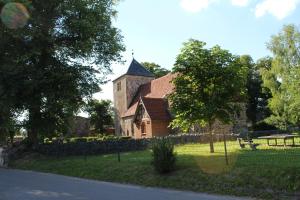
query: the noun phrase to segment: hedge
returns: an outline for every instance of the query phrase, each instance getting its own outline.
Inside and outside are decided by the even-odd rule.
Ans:
[[[37,152],[45,155],[54,156],[62,156],[85,155],[93,155],[108,154],[120,152],[126,152],[144,150],[149,149],[152,139],[121,139],[119,140],[110,140],[98,141],[76,140],[76,142],[62,143],[58,143],[58,142],[42,144],[37,145],[34,149]],[[190,134],[188,135],[176,135],[167,137],[172,143],[177,145],[181,144],[194,143],[209,143],[209,135]],[[214,135],[214,141],[222,141],[224,135]],[[227,140],[236,140],[236,137],[232,135],[227,135]]]

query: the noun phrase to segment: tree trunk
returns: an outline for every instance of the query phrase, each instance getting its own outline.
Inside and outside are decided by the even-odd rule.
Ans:
[[[28,129],[28,137],[29,145],[32,146],[38,143],[38,139],[37,135],[38,135],[36,130],[32,128],[31,127],[29,131]]]
[[[41,115],[39,106],[29,109],[29,121],[28,138],[29,144],[30,146],[35,145],[38,143],[38,135],[41,118]]]
[[[14,137],[15,133],[13,131],[9,131],[9,134],[11,146],[15,145],[14,144]]]
[[[213,135],[212,130],[213,132],[212,128],[212,124],[213,123],[209,122],[209,130],[210,144],[210,153],[214,153],[214,148],[213,139]]]

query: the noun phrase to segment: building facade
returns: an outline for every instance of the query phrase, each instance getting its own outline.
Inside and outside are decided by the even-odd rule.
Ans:
[[[172,117],[169,108],[168,95],[173,91],[174,86],[171,82],[175,75],[170,73],[160,78],[155,79],[154,75],[147,70],[133,58],[133,60],[126,73],[113,81],[114,106],[115,116],[115,135],[130,136],[137,139],[140,138],[147,138],[165,136],[173,132],[169,127]],[[234,123],[230,125],[224,125],[218,122],[215,123],[216,133],[221,131],[228,132],[234,132],[234,129],[246,127],[246,114],[244,108],[237,117]],[[206,128],[196,128],[198,132],[205,132]]]

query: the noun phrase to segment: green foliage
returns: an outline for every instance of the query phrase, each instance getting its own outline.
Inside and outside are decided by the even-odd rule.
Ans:
[[[168,139],[164,138],[160,139],[157,139],[153,141],[152,146],[152,153],[153,159],[152,163],[156,171],[157,172],[161,174],[169,173],[175,169],[176,157],[174,151],[174,146],[172,142]]]
[[[246,112],[248,120],[251,121],[253,126],[256,126],[256,123],[270,116],[270,112],[268,106],[268,100],[271,96],[269,91],[264,89],[262,85],[262,78],[260,72],[261,69],[267,69],[271,67],[272,58],[267,57],[259,60],[255,64],[252,58],[248,55],[244,55],[240,57],[240,62],[243,67],[248,70],[247,81],[246,85],[247,91],[247,108]]]
[[[176,128],[180,128],[186,131],[195,124],[198,124],[204,127],[208,125],[211,136],[213,131],[212,128],[213,124],[217,119],[224,123],[231,123],[233,114],[240,108],[235,102],[241,102],[245,93],[245,87],[247,74],[247,70],[241,65],[237,56],[234,56],[229,52],[220,48],[219,46],[215,46],[209,49],[205,48],[206,43],[196,40],[191,40],[183,44],[184,46],[177,58],[173,71],[179,75],[173,80],[176,89],[170,96],[173,112],[175,114],[175,118],[172,122],[172,127]],[[211,152],[213,152],[213,144],[211,138]]]
[[[65,138],[63,139],[63,143],[70,143],[85,142],[89,142],[106,141],[111,141],[124,140],[128,140],[133,138],[125,136],[120,137],[112,135],[104,135],[100,134],[96,136],[84,137],[71,137]],[[50,144],[54,142],[57,142],[61,139],[55,137],[51,139],[47,138],[46,138],[43,140],[45,144]]]
[[[112,102],[109,100],[100,100],[102,101],[95,100],[91,100],[87,105],[85,109],[88,113],[90,117],[92,127],[93,125],[96,131],[101,133],[105,132],[105,127],[112,126],[113,124],[113,113]]]
[[[259,121],[261,122],[258,122],[252,127],[253,131],[257,131],[272,130],[276,130],[276,127],[272,125],[268,124],[264,121]]]
[[[121,53],[124,49],[119,30],[113,26],[112,21],[116,14],[115,7],[116,0],[41,0],[37,1],[20,0],[12,2],[20,2],[24,4],[29,12],[30,18],[24,28],[16,29],[10,29],[0,22],[0,51],[0,105],[6,105],[13,109],[18,109],[29,113],[25,123],[31,143],[36,142],[39,135],[49,135],[65,132],[68,118],[74,115],[83,104],[85,99],[91,98],[92,94],[100,90],[99,85],[105,81],[104,75],[110,72],[110,63],[121,59]],[[13,1],[0,0],[0,10],[8,2]]]
[[[11,108],[4,105],[1,105],[0,108],[0,144],[7,144],[7,143],[9,140],[11,144],[13,143],[13,139],[15,135],[19,128],[19,123],[17,119],[18,117],[17,113],[12,110],[11,109]]]
[[[299,50],[300,42],[300,33],[296,26],[292,25],[286,25],[278,35],[273,36],[271,40],[268,44],[268,48],[273,54],[274,58],[271,67],[266,69],[261,70],[262,78],[263,76],[264,85],[271,92],[272,96],[268,104],[272,114],[266,121],[271,124],[272,124],[281,129],[287,129],[290,125],[296,126],[300,125],[299,111],[300,107],[300,95],[299,91],[300,85],[300,54]]]
[[[158,78],[164,76],[169,73],[170,73],[170,71],[166,69],[155,63],[151,62],[142,62],[141,64],[148,70],[155,75],[155,78]]]

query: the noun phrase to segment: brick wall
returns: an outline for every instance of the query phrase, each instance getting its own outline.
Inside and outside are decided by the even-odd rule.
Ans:
[[[134,138],[136,139],[147,138],[151,138],[152,136],[152,125],[151,125],[152,123],[150,119],[148,118],[143,118],[145,119],[141,119],[143,120],[137,124],[135,124],[135,134]],[[145,133],[142,133],[142,123],[144,123],[145,129]]]
[[[168,121],[159,121],[153,120],[152,123],[152,136],[154,137],[158,137],[165,136],[169,135],[170,131],[170,129],[168,127],[170,122]]]

